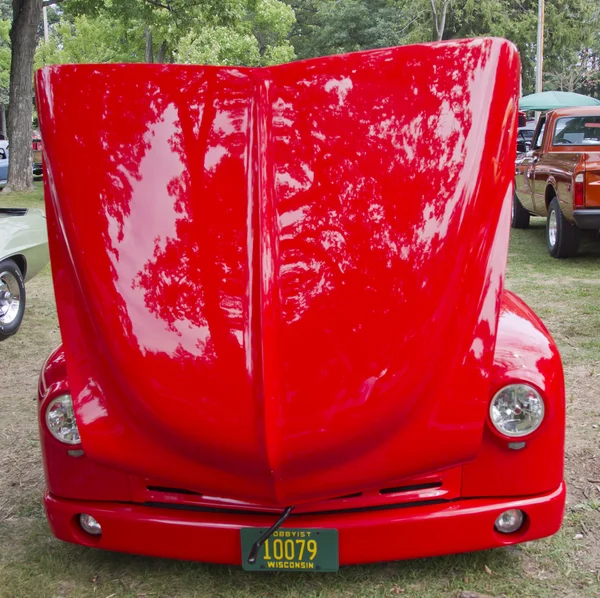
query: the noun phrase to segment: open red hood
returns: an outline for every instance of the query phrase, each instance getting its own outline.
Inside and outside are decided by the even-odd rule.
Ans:
[[[68,369],[84,450],[90,457],[125,470],[198,491],[283,506],[343,494],[468,461],[477,455],[489,396],[488,379],[492,361],[507,250],[520,66],[514,46],[503,40],[479,39],[378,50],[259,69],[163,65],[86,65],[47,67],[37,73],[37,98],[46,159],[46,197],[55,288]]]

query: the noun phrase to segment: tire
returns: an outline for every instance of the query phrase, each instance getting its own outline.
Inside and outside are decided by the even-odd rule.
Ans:
[[[528,229],[530,222],[530,214],[522,205],[515,192],[514,191],[513,198],[511,222],[511,227],[515,229]]]
[[[546,235],[547,245],[549,253],[552,257],[561,259],[575,256],[578,252],[580,239],[580,231],[574,224],[567,221],[561,211],[558,200],[555,196],[549,204],[546,228]]]
[[[14,261],[7,259],[0,263],[0,341],[3,340],[16,333],[20,326],[24,315],[26,295],[22,273]]]

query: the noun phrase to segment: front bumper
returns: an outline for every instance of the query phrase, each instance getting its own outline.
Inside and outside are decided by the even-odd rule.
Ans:
[[[600,209],[582,209],[582,210],[573,210],[573,217],[578,228],[586,230],[600,230]]]
[[[360,512],[340,512],[316,515],[311,514],[291,516],[282,527],[333,528],[339,530],[339,561],[344,565],[432,556],[494,548],[550,536],[559,529],[562,522],[565,499],[565,483],[552,492],[532,497],[509,499],[459,499],[440,504],[364,510]],[[62,499],[47,493],[45,497],[45,508],[53,533],[61,540],[104,549],[143,555],[237,565],[241,564],[240,528],[249,526],[270,527],[276,518],[262,514],[198,511],[119,503],[83,501]],[[501,511],[514,508],[522,509],[526,514],[526,524],[515,534],[505,535],[495,532],[494,523]],[[79,513],[90,514],[101,523],[103,532],[101,536],[90,536],[79,527],[78,518]]]

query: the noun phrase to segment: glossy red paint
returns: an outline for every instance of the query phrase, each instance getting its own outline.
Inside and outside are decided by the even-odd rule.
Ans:
[[[481,499],[460,501],[444,505],[414,507],[409,514],[403,509],[314,516],[295,516],[285,525],[292,527],[335,528],[339,533],[339,560],[341,565],[433,556],[505,546],[519,542],[534,540],[555,533],[561,524],[565,498],[565,487],[562,483],[554,492],[526,498],[501,500]],[[46,495],[45,505],[51,527],[55,535],[62,540],[99,548],[147,555],[226,564],[241,564],[240,529],[246,526],[269,526],[273,521],[273,515],[194,513],[111,503],[73,501]],[[494,521],[501,512],[515,508],[522,509],[528,516],[522,532],[505,536],[494,530]],[[79,513],[91,514],[103,527],[102,537],[96,538],[83,533],[76,522]]]
[[[45,504],[55,533],[64,540],[88,542],[72,522],[77,509],[98,510],[116,526],[97,543],[106,548],[220,562],[239,562],[238,528],[290,504],[340,532],[342,563],[471,550],[527,540],[553,533],[561,523],[563,498],[562,471],[564,393],[559,355],[545,328],[523,303],[503,290],[515,145],[519,63],[513,46],[502,40],[485,39],[386,49],[259,69],[148,65],[87,65],[48,67],[37,73],[36,87],[47,169],[45,185],[52,265],[64,346],[49,358],[40,381],[41,434],[49,493]],[[534,384],[546,397],[549,416],[522,451],[515,451],[486,424],[490,398],[503,384],[521,380]],[[75,458],[48,434],[42,421],[45,405],[66,387],[73,396],[85,456]],[[500,537],[493,529],[494,517],[512,501],[527,501],[531,522],[522,533]],[[432,528],[453,537],[368,551],[358,542],[386,540],[385,522],[414,538]],[[188,547],[201,529],[224,544],[222,557],[169,545],[189,533]],[[138,504],[155,503],[232,509],[237,513],[174,512]],[[313,515],[334,505],[362,513]],[[397,486],[418,488],[392,496],[380,490]],[[473,535],[459,542],[466,521]],[[73,91],[87,89],[85,104]]]
[[[463,466],[462,497],[530,495],[554,490],[563,480],[565,413],[564,380],[561,360],[553,340],[541,321],[524,302],[513,294],[505,291],[500,312],[490,393],[490,398],[504,386],[518,382],[530,384],[541,392],[548,409],[542,425],[526,439],[527,446],[521,450],[509,449],[509,441],[498,434],[489,422],[485,427],[478,458]]]

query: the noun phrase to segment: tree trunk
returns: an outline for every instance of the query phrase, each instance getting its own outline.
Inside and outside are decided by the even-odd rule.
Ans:
[[[0,105],[0,132],[2,135],[5,140],[7,136],[6,125],[6,115],[5,106],[2,102]]]
[[[152,32],[149,26],[146,26],[145,31],[145,63],[153,63],[154,61],[153,55]]]
[[[163,41],[159,49],[157,57],[157,63],[165,63],[167,48],[167,42],[163,40]]]
[[[445,26],[446,17],[449,0],[442,0],[438,13],[438,8],[436,5],[436,0],[430,0],[432,11],[434,27],[434,36],[437,41],[441,41],[443,37]]]
[[[32,85],[34,52],[37,44],[37,32],[42,10],[42,0],[13,0],[13,19],[10,35],[12,47],[8,122],[9,156],[8,182],[3,192],[26,190],[32,186]]]

